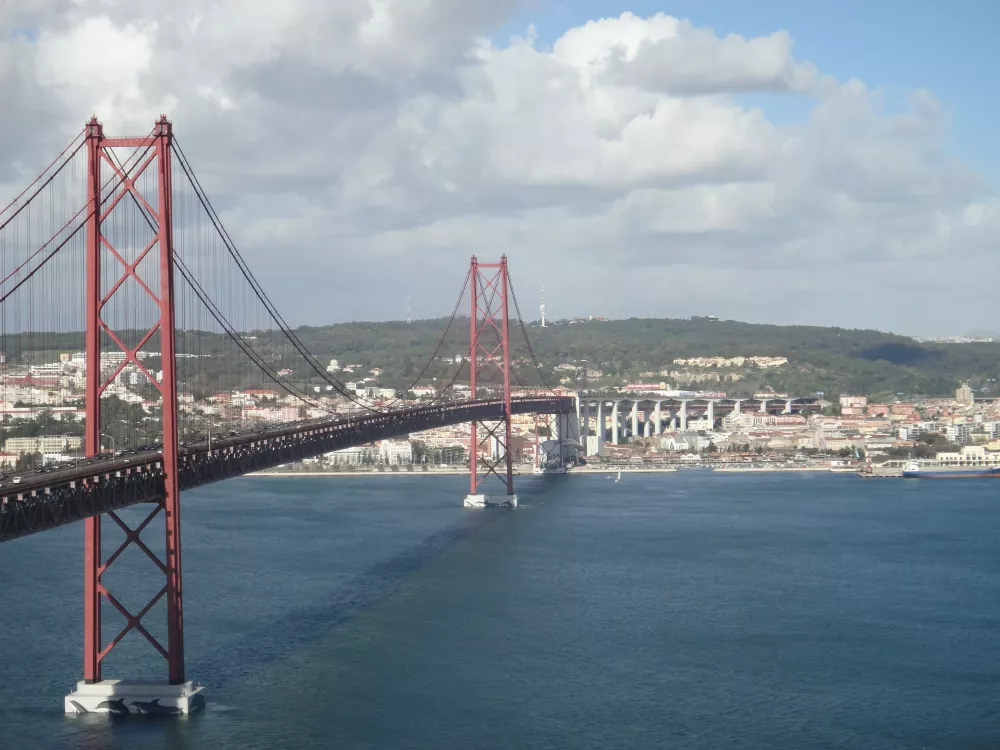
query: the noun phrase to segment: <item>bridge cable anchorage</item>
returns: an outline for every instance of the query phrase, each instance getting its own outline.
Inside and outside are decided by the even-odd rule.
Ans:
[[[264,291],[236,247],[190,166],[179,145],[175,140],[174,149],[181,166],[195,190],[197,196],[227,250],[236,262],[240,271],[261,303],[265,305],[279,329],[292,344],[315,372],[339,393],[362,408],[371,412],[377,412],[382,410],[368,402],[358,398],[356,394],[351,392],[342,381],[330,375],[324,367],[317,362],[315,356],[311,354],[278,311]]]

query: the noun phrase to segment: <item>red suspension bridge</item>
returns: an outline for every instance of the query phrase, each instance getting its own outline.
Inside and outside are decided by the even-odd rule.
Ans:
[[[515,505],[511,418],[523,413],[567,422],[576,404],[546,387],[520,315],[505,258],[489,264],[472,259],[463,290],[434,352],[410,386],[416,385],[436,360],[468,291],[471,299],[468,353],[430,399],[415,406],[395,397],[380,403],[361,397],[319,362],[274,306],[227,232],[164,116],[145,137],[109,137],[94,117],[58,157],[0,213],[0,374],[3,384],[5,450],[55,428],[67,446],[81,449],[52,468],[18,466],[0,479],[0,543],[79,521],[83,524],[84,677],[65,701],[66,712],[186,713],[204,706],[203,690],[185,674],[180,502],[182,490],[353,446],[448,425],[470,423],[470,490],[465,504],[485,504],[491,499],[484,482],[495,476],[498,499]],[[128,609],[106,584],[105,573],[132,547],[150,559],[163,582],[141,609]],[[107,679],[102,666],[109,654],[130,634],[141,636],[166,663],[166,680],[155,683]],[[548,396],[513,397],[512,380],[524,385],[512,363],[511,344],[516,327]],[[151,508],[137,526],[129,526],[118,511],[142,503]],[[467,376],[471,397],[457,400],[452,386]],[[154,636],[150,618],[165,618],[165,636]],[[265,398],[236,404],[233,394],[265,394]],[[106,633],[109,615],[120,624]],[[15,458],[9,451],[1,456],[9,467]],[[160,541],[148,540],[161,523]],[[108,544],[115,532],[122,542]]]

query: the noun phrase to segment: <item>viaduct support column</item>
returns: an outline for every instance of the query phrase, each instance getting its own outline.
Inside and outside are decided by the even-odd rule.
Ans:
[[[681,402],[680,411],[680,430],[684,431],[688,429],[687,424],[687,406],[688,402],[685,400]]]
[[[707,404],[707,412],[706,412],[709,425],[709,430],[714,432],[715,426],[714,405],[714,401],[710,399]]]
[[[612,444],[617,445],[619,444],[620,436],[620,412],[619,408],[621,402],[617,400],[613,402],[612,415]]]
[[[633,405],[631,412],[631,437],[633,438],[639,437],[638,418],[638,400]]]
[[[655,404],[654,413],[654,434],[659,436],[662,432],[662,402],[658,400]]]

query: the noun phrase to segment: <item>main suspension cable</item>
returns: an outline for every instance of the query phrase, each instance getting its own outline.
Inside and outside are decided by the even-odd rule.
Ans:
[[[174,138],[173,147],[180,164],[216,231],[260,302],[264,305],[281,332],[292,344],[315,372],[337,391],[354,403],[371,412],[378,413],[382,410],[360,400],[356,395],[351,393],[344,383],[333,377],[319,364],[280,314],[253,275],[218,216],[207,195],[202,188],[181,147]]]

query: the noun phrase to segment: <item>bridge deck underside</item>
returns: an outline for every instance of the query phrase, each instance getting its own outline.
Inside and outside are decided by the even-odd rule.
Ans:
[[[479,401],[350,419],[311,422],[254,434],[214,440],[210,451],[206,444],[190,446],[181,450],[180,487],[184,490],[338,450],[442,426],[501,419],[502,403],[498,401]],[[72,469],[39,475],[37,479],[0,489],[0,542],[50,529],[134,504],[159,501],[163,493],[162,455],[157,452],[99,462]],[[568,413],[575,408],[572,398],[515,399],[511,408],[514,414],[547,413]]]

